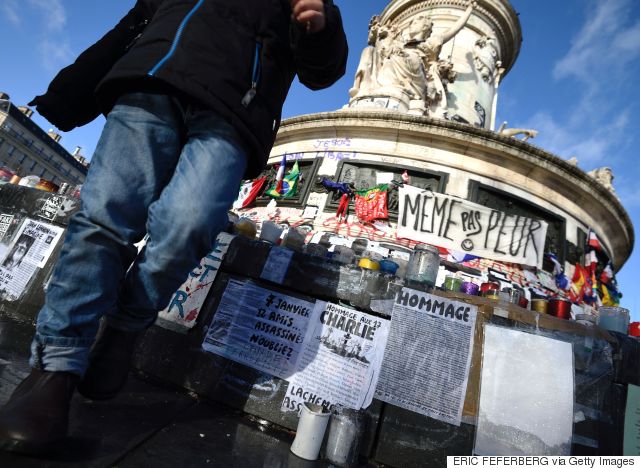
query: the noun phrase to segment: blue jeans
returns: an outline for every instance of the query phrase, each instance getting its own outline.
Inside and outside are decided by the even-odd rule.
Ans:
[[[60,257],[47,288],[45,304],[39,314],[32,346],[31,365],[48,371],[64,371],[83,375],[86,369],[89,349],[95,338],[101,317],[105,316],[112,327],[126,331],[142,330],[154,323],[158,311],[167,306],[172,295],[206,254],[212,251],[216,236],[228,223],[227,212],[235,198],[247,164],[247,157],[232,126],[214,112],[182,104],[175,98],[158,94],[133,93],[122,96],[109,114],[81,193],[81,208],[70,220]],[[146,233],[148,237],[145,249],[138,256],[134,244],[142,240]]]

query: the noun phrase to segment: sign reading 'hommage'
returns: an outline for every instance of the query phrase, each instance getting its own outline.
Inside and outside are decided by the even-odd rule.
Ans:
[[[541,267],[544,251],[544,246],[548,224],[544,221],[527,218],[517,215],[512,215],[461,199],[408,186],[400,187],[400,206],[398,224],[398,237],[410,239],[457,251],[463,251],[476,256],[502,261]]]

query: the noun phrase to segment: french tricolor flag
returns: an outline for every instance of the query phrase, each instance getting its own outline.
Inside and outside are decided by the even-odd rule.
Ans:
[[[613,267],[611,261],[609,261],[606,266],[602,272],[600,276],[600,281],[603,283],[609,284],[613,278],[614,276]]]
[[[286,154],[287,153],[283,154],[282,160],[277,173],[276,178],[276,187],[275,189],[277,193],[282,194],[283,182],[284,177],[286,168]]]
[[[597,236],[593,230],[589,229],[588,242],[587,241],[588,246],[593,248],[598,251],[602,250],[601,249],[601,245]]]

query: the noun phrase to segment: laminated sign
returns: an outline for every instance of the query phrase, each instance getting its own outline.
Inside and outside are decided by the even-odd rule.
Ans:
[[[538,267],[542,266],[544,247],[548,224],[544,221],[507,213],[454,197],[405,185],[399,189],[398,237],[434,245],[456,251],[463,251],[472,255],[510,263],[515,263]]]

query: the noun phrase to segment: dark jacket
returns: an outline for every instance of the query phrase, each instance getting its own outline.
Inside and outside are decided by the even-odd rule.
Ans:
[[[45,95],[37,97],[32,103],[43,116],[65,132],[90,122],[101,113],[108,114],[120,94],[128,91],[157,90],[179,94],[203,107],[217,110],[234,125],[251,157],[246,177],[253,177],[263,168],[274,141],[280,122],[282,105],[295,75],[310,89],[327,88],[344,74],[347,55],[347,45],[339,11],[332,0],[325,0],[326,28],[315,34],[306,34],[303,28],[291,21],[290,0],[138,0],[136,4],[114,29],[79,56],[75,63],[64,69],[54,78]]]

